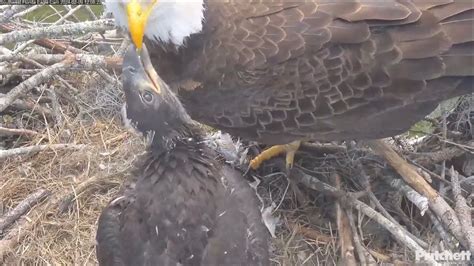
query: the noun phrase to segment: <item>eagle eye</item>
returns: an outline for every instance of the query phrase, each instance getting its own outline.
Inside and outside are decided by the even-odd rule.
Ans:
[[[142,96],[143,100],[147,103],[149,104],[153,102],[153,96],[151,92],[149,91],[145,91]]]

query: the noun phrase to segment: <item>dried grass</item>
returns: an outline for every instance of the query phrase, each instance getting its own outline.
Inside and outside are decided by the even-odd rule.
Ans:
[[[85,149],[77,151],[50,151],[5,160],[0,162],[0,214],[13,208],[30,194],[42,188],[51,192],[50,196],[6,231],[21,225],[18,242],[5,258],[4,265],[72,265],[97,264],[95,253],[95,235],[100,212],[117,191],[137,157],[145,148],[141,138],[127,132],[120,120],[119,110],[122,104],[122,91],[116,84],[109,84],[95,72],[68,73],[61,77],[75,88],[66,88],[63,82],[53,80],[29,93],[27,97],[34,100],[54,97],[47,91],[53,87],[60,105],[54,108],[54,121],[31,111],[9,111],[2,114],[0,123],[4,126],[34,130],[40,133],[32,138],[25,137],[11,137],[0,139],[0,147],[11,148],[41,144],[52,144],[67,143],[88,145]],[[282,161],[277,159],[275,165],[267,164],[259,171],[262,182],[257,190],[267,205],[275,204],[278,208],[273,214],[281,219],[272,243],[272,262],[276,265],[335,265],[341,262],[334,212],[335,199],[300,186],[291,186],[285,174],[281,173]],[[330,185],[332,173],[338,173],[343,179],[344,191],[360,191],[364,189],[357,178],[360,173],[360,165],[369,163],[374,164],[379,172],[368,173],[375,177],[388,168],[370,154],[358,148],[350,152],[338,152],[326,154],[299,153],[297,165]],[[428,218],[421,217],[413,205],[402,200],[396,192],[376,177],[369,180],[373,192],[390,214],[404,220],[400,223],[419,230],[419,237],[434,247],[441,242]],[[357,220],[360,236],[364,246],[368,247],[372,256],[380,261],[413,261],[408,251],[401,245],[393,240],[387,231],[359,213]],[[449,117],[448,130],[459,132],[474,134],[472,116],[474,108],[474,97],[469,101],[465,101],[460,110]],[[399,150],[424,152],[437,151],[441,146],[438,136],[430,135],[428,140],[406,145]],[[109,55],[110,44],[100,45],[101,39],[97,37],[93,42],[98,46],[85,46],[84,50],[89,49],[103,50]],[[92,181],[85,190],[77,191],[86,183]],[[117,50],[121,40],[117,40],[113,50]],[[0,91],[4,94],[10,88],[2,87]],[[80,40],[87,42],[90,36],[86,35]],[[440,172],[439,168],[433,167],[432,171]],[[41,106],[51,105],[42,101]],[[76,200],[69,201],[71,194]],[[31,49],[33,53],[44,52]],[[394,203],[393,198],[401,201]]]
[[[4,210],[11,209],[28,195],[40,188],[50,191],[52,195],[43,203],[35,207],[26,215],[26,219],[31,221],[32,227],[25,227],[26,233],[20,244],[7,257],[5,263],[9,265],[16,264],[48,264],[59,265],[82,264],[95,264],[95,235],[98,215],[120,186],[137,155],[143,151],[144,145],[140,138],[129,133],[123,128],[116,112],[115,117],[111,117],[110,113],[96,112],[87,108],[87,101],[100,101],[100,97],[83,97],[84,103],[74,103],[81,108],[74,108],[66,104],[62,105],[62,124],[58,127],[46,124],[21,116],[26,127],[41,127],[36,124],[42,124],[43,129],[39,131],[42,135],[30,140],[18,139],[12,140],[16,146],[30,146],[38,143],[49,144],[63,143],[86,144],[86,149],[72,152],[62,151],[49,151],[30,156],[8,159],[1,164],[0,197]],[[58,213],[58,204],[84,182],[99,176],[109,176],[110,179],[77,195],[72,207],[64,213]],[[90,80],[83,82],[89,75],[85,74],[82,80],[84,94],[94,95],[97,86],[89,86]],[[83,112],[74,112],[82,108]],[[84,113],[90,114],[84,118]]]

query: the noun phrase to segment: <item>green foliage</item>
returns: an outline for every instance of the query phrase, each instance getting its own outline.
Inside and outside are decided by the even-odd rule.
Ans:
[[[407,132],[409,137],[415,138],[422,137],[428,135],[433,132],[435,128],[433,127],[432,123],[428,122],[429,121],[422,120],[411,127],[409,131]]]

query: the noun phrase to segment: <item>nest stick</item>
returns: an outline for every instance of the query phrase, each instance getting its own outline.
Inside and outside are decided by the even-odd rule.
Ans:
[[[19,59],[23,62],[30,64],[39,68],[44,68],[44,66],[37,62],[28,58],[28,57],[21,55],[19,55]],[[74,90],[76,92],[77,92],[69,83],[60,76],[58,75],[54,75],[54,77],[64,84],[67,88]],[[2,53],[9,55],[14,54],[13,52],[8,49],[4,48],[5,47],[0,46],[0,49]],[[0,25],[0,29],[1,27],[3,25]]]
[[[121,70],[123,61],[123,59],[117,56],[110,57],[98,55],[78,54],[76,57],[76,63],[85,66],[89,69],[94,70],[92,65],[96,64],[108,69],[115,70]],[[48,65],[55,64],[59,63],[65,60],[69,55],[57,54],[35,54],[28,56],[30,59],[42,64]],[[20,61],[24,60],[22,55],[8,54],[10,55],[0,55],[0,62],[10,61],[11,62]]]
[[[38,134],[38,132],[32,130],[24,129],[16,129],[1,127],[0,125],[0,136],[13,136],[17,135],[24,136],[34,136]]]
[[[53,114],[51,110],[36,103],[31,101],[27,101],[19,99],[16,99],[11,105],[11,107],[21,110],[29,110],[40,115],[44,115],[49,118],[51,118]],[[5,94],[0,94],[0,98],[5,96]]]
[[[327,235],[311,228],[288,220],[288,224],[290,228],[291,228],[298,233],[316,242],[327,244],[334,242],[335,238],[329,235]]]
[[[21,240],[25,237],[29,230],[33,227],[34,223],[30,222],[26,219],[22,218],[24,219],[20,219],[14,229],[9,231],[0,242],[0,263],[3,262],[4,257],[10,253],[11,253]]]
[[[0,98],[0,112],[4,111],[10,105],[17,99],[53,76],[64,71],[73,61],[69,60],[65,60],[61,62],[46,68],[40,72],[34,75],[20,84],[18,85],[6,94],[5,97]]]
[[[34,206],[45,198],[51,193],[44,189],[40,189],[35,192],[29,195],[14,208],[2,217],[0,219],[0,232],[1,232],[8,227],[17,220]]]
[[[463,245],[468,246],[464,235],[461,229],[460,222],[455,212],[449,205],[426,181],[412,166],[403,159],[387,144],[380,140],[376,140],[368,142],[369,145],[374,151],[387,160],[392,167],[399,173],[401,177],[419,193],[428,198],[430,208],[433,210],[443,223],[449,230]]]
[[[407,183],[414,187],[416,191],[427,197],[431,199],[438,197],[437,192],[426,182],[424,178],[419,175],[414,168],[410,165],[403,159],[389,146],[381,140],[375,140],[368,143],[371,148],[378,154],[387,160],[392,167],[398,172]]]
[[[338,200],[335,205],[336,208],[337,226],[339,234],[339,240],[341,248],[341,255],[344,265],[357,265],[355,258],[354,251],[354,246],[352,242],[353,237],[352,235],[356,232],[352,232],[349,222],[349,218],[348,218],[346,213],[339,202]],[[341,188],[341,178],[338,174],[334,174],[333,179],[337,189],[340,190]]]
[[[17,156],[28,154],[41,152],[47,150],[77,150],[81,149],[85,147],[85,145],[63,144],[53,144],[51,145],[42,145],[23,147],[6,150],[0,150],[0,160],[1,160],[12,157]]]
[[[5,23],[7,22],[18,13],[28,9],[32,7],[31,6],[25,5],[14,5],[10,6],[10,9],[6,10],[1,14],[0,19],[0,23]]]
[[[367,176],[364,170],[360,166],[360,170],[362,174],[360,176],[362,183],[363,187],[366,187],[369,199],[374,203],[376,207],[384,216],[390,220],[395,223],[397,223],[397,222],[389,212],[385,209],[371,189],[369,181]],[[428,248],[428,244],[417,237],[407,230],[406,229],[406,233],[412,237],[418,244],[424,248]],[[424,199],[425,204],[425,208],[428,209],[428,202],[426,198],[421,196],[415,199],[420,199],[422,203]],[[386,175],[382,174],[381,176],[385,181]],[[418,193],[414,191],[410,187],[410,191],[419,195]],[[412,196],[411,193],[410,196]],[[420,202],[420,200],[419,201],[416,202]],[[422,212],[424,212],[423,209]]]
[[[474,254],[474,229],[472,225],[471,212],[470,208],[467,204],[466,200],[463,196],[461,190],[458,173],[457,173],[452,166],[450,170],[450,174],[452,181],[452,188],[453,194],[455,201],[456,206],[455,207],[456,212],[458,215],[461,224],[461,228],[466,237],[469,250]]]
[[[458,147],[454,146],[450,147],[447,147],[435,152],[419,153],[416,155],[421,155],[420,157],[416,159],[416,163],[417,162],[423,166],[427,167],[427,166],[449,160],[455,157],[462,155],[462,154],[466,152],[462,149]]]
[[[362,265],[367,265],[367,258],[368,256],[371,261],[374,261],[373,257],[372,259],[370,253],[368,253],[362,244],[361,239],[360,239],[358,234],[357,233],[357,229],[355,224],[354,217],[352,211],[346,210],[346,214],[348,219],[349,225],[353,233],[352,235],[355,248],[356,251],[359,259],[359,264]]]
[[[383,206],[372,191],[370,191],[368,195],[370,200],[374,203],[377,209],[388,219],[394,223],[398,223],[397,222]],[[428,248],[429,244],[417,237],[412,233],[403,227],[401,227],[405,232],[408,235],[414,240],[422,247],[424,248]]]
[[[428,209],[427,213],[432,223],[434,228],[444,243],[450,250],[454,250],[455,246],[453,242],[453,238],[445,229],[439,220],[436,215],[435,215],[429,210]]]
[[[398,179],[393,178],[388,175],[381,175],[382,180],[393,188],[400,192],[407,197],[407,199],[415,205],[420,211],[421,215],[425,215],[424,214],[429,208],[429,204],[428,199],[424,196],[423,196],[405,183],[400,179],[396,178]]]
[[[113,20],[109,19],[100,20],[85,22],[44,27],[33,28],[33,29],[20,30],[0,35],[0,45],[4,45],[8,43],[13,43],[26,41],[35,39],[50,38],[56,38],[64,36],[79,35],[83,34],[87,32],[93,32],[109,30],[113,29],[115,26]]]
[[[427,252],[414,240],[410,236],[406,234],[404,229],[398,224],[392,222],[366,204],[360,201],[354,197],[344,193],[312,176],[306,174],[301,171],[294,171],[293,177],[309,188],[326,193],[337,196],[345,197],[344,204],[355,208],[378,223],[393,235],[395,239],[402,243],[408,248],[414,252],[417,252],[429,260],[427,261],[436,265],[436,261],[432,260]]]
[[[35,6],[31,6],[27,9],[23,11],[17,13],[12,16],[12,18],[20,18],[28,14],[29,13],[30,13],[41,7],[43,5],[33,5]]]
[[[111,61],[103,60],[97,60],[101,57],[80,54],[76,55],[70,53],[65,55],[64,60],[58,63],[48,67],[43,70],[25,81],[18,85],[5,95],[5,97],[0,98],[0,112],[4,111],[7,107],[11,105],[16,99],[25,94],[31,90],[35,87],[56,75],[69,70],[72,68],[78,68],[82,70],[95,70],[108,67]]]
[[[50,49],[53,51],[51,52],[59,53],[63,53],[67,51],[69,51],[75,53],[83,53],[84,51],[82,50],[69,45],[64,44],[61,42],[53,40],[46,38],[42,39],[38,39],[34,41],[34,44],[38,45],[45,48]],[[0,31],[7,33],[11,32],[16,31],[16,28],[12,26],[7,24],[2,24],[4,25],[0,25]]]
[[[29,215],[30,219],[21,218],[9,231],[3,238],[0,242],[0,265],[5,256],[12,252],[27,234],[33,230],[33,229],[41,220],[52,208],[56,208],[58,204],[58,197],[53,194],[48,198],[44,204],[36,209],[32,210]]]

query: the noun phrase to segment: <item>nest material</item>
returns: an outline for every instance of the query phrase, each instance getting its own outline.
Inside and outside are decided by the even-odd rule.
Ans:
[[[130,133],[122,126],[119,110],[122,104],[121,92],[115,71],[121,67],[115,56],[120,54],[128,43],[112,30],[100,35],[88,25],[87,32],[62,39],[42,39],[34,43],[19,43],[14,47],[0,47],[0,51],[8,60],[0,63],[1,89],[4,97],[20,85],[27,86],[0,113],[0,154],[20,148],[43,147],[33,152],[18,151],[19,155],[7,155],[2,160],[0,182],[1,227],[5,222],[0,241],[0,255],[5,265],[26,264],[95,264],[95,233],[97,219],[102,209],[113,196],[124,181],[136,157],[143,152],[145,145],[141,138]],[[312,143],[304,145],[297,155],[297,162],[289,177],[285,171],[283,159],[277,158],[268,162],[257,172],[248,173],[249,182],[260,180],[257,190],[264,203],[269,223],[277,225],[272,245],[273,263],[286,265],[310,265],[364,262],[414,262],[414,253],[408,249],[410,239],[424,251],[447,250],[454,252],[468,248],[469,239],[457,239],[432,207],[422,216],[416,201],[424,197],[403,181],[400,175],[383,159],[362,143],[347,142],[343,143]],[[446,118],[431,117],[410,133],[386,141],[414,167],[417,173],[449,204],[461,221],[463,216],[453,195],[453,180],[459,179],[459,192],[467,201],[467,208],[472,208],[474,163],[473,134],[474,96],[467,96],[459,99]],[[0,7],[3,20],[10,16],[13,25],[0,25],[2,31],[49,26],[49,22],[34,22],[14,15],[20,12],[28,13],[28,7]],[[377,214],[402,230],[406,239],[397,239],[387,228],[387,224],[368,216],[366,205]],[[59,24],[75,21],[76,10],[66,8]],[[60,62],[63,69],[40,78],[37,74]],[[87,53],[79,63],[67,63],[70,51],[74,53]],[[239,156],[228,160],[245,171],[246,162]],[[247,145],[250,157],[255,155],[256,145]],[[13,212],[17,212],[13,223],[6,222]],[[66,26],[76,32],[83,25]],[[10,55],[11,49],[19,49],[19,55]],[[107,24],[97,23],[99,29],[107,29]]]

